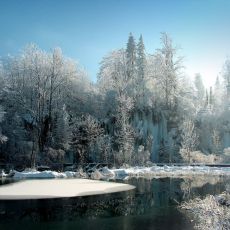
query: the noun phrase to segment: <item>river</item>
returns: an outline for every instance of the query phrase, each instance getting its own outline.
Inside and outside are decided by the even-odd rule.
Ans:
[[[109,194],[69,198],[28,200],[0,201],[0,229],[8,230],[18,229],[49,230],[53,229],[57,230],[82,229],[117,230],[137,230],[135,229],[145,230],[149,229],[154,230],[186,230],[193,229],[194,223],[190,221],[188,217],[178,209],[178,205],[183,201],[191,199],[198,196],[203,197],[208,194],[219,194],[224,191],[230,184],[230,178],[224,177],[213,177],[180,178],[158,178],[154,179],[142,178],[133,178],[123,181],[117,181],[137,186],[134,190]],[[0,186],[4,186],[5,183],[13,183],[16,181],[6,181],[0,181]]]

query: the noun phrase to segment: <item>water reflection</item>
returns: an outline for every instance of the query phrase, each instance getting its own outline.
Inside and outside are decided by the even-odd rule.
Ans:
[[[9,184],[15,182],[12,178],[0,178],[0,187],[2,185]]]
[[[140,229],[178,229],[191,229],[194,227],[185,216],[177,210],[177,206],[181,201],[200,196],[204,196],[207,194],[218,194],[224,191],[226,187],[230,184],[230,178],[220,177],[193,177],[180,179],[172,178],[147,179],[145,178],[132,178],[124,182],[136,186],[136,190],[127,192],[117,193],[104,195],[75,198],[40,200],[14,201],[0,201],[0,229],[17,229],[17,223],[20,222],[20,227],[29,223],[35,229],[123,229],[127,230]]]

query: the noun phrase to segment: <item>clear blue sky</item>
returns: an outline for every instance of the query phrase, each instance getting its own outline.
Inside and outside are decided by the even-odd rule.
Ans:
[[[95,80],[98,71],[99,63],[105,54],[114,49],[124,47],[126,44],[129,32],[133,32],[137,39],[142,32],[148,54],[153,53],[155,49],[160,47],[160,32],[168,32],[171,36],[175,44],[182,47],[181,54],[185,56],[185,65],[190,76],[199,71],[203,76],[207,85],[213,82],[215,77],[221,69],[223,63],[228,54],[230,55],[230,0],[74,0],[0,0],[0,56],[4,56],[8,54],[15,54],[28,43],[33,42],[37,44],[43,49],[49,50],[57,46],[62,48],[64,55],[68,56],[79,61],[89,73],[91,79]]]

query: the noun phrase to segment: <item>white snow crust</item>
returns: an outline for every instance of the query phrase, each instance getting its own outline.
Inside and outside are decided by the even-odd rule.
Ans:
[[[93,180],[83,179],[51,179],[41,180],[35,179],[33,180],[22,180],[18,182],[0,186],[0,200],[14,200],[37,199],[60,198],[74,197],[90,195],[95,195],[126,191],[136,188],[134,186],[120,183],[109,182]]]

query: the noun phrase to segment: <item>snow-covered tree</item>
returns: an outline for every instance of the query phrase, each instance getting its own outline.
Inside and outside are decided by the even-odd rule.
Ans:
[[[138,77],[140,80],[140,82],[143,81],[143,80],[145,77],[146,59],[145,48],[142,35],[141,35],[139,39],[139,41],[137,45],[137,67]]]
[[[230,63],[227,59],[223,69],[224,87],[221,79],[217,79],[215,86],[208,91],[205,99],[205,90],[200,74],[196,75],[193,84],[182,72],[182,60],[168,35],[164,33],[161,36],[162,47],[152,55],[145,53],[145,46],[141,35],[136,46],[134,36],[130,34],[126,47],[111,52],[101,60],[97,84],[90,82],[87,72],[78,64],[64,56],[60,48],[55,48],[51,52],[47,52],[32,44],[25,47],[20,54],[2,59],[0,66],[0,120],[1,124],[0,141],[2,143],[0,151],[5,154],[10,161],[29,160],[32,166],[36,166],[36,161],[50,158],[50,161],[63,161],[66,152],[75,154],[77,159],[81,162],[98,161],[113,162],[120,165],[124,163],[133,164],[141,164],[149,159],[171,161],[178,158],[178,147],[181,143],[181,151],[187,162],[191,160],[190,152],[196,147],[199,132],[199,149],[206,153],[214,151],[221,153],[223,149],[229,147],[230,126],[229,115],[230,97]]]
[[[211,109],[213,106],[213,92],[212,87],[210,87],[209,96],[209,103]]]
[[[221,142],[221,139],[220,132],[216,129],[214,129],[212,135],[213,152],[213,153],[217,154],[221,153],[221,144],[222,146]]]
[[[154,55],[155,57],[155,62],[157,67],[155,72],[157,80],[157,84],[158,84],[161,90],[166,108],[170,109],[174,107],[176,104],[177,99],[178,95],[178,85],[179,77],[182,66],[182,59],[178,57],[176,57],[177,53],[177,50],[173,46],[171,38],[165,33],[162,33],[161,40],[162,44],[162,48],[158,50],[156,54]]]
[[[222,75],[224,79],[224,84],[226,88],[225,95],[226,95],[225,98],[225,107],[228,109],[230,106],[230,59],[227,59],[224,64],[223,68]]]
[[[53,147],[53,141],[55,138],[55,147],[66,145],[67,134],[65,128],[59,128],[67,122],[62,108],[65,106],[66,113],[73,113],[77,110],[74,106],[76,103],[76,89],[81,89],[81,99],[77,94],[77,98],[85,102],[87,97],[85,81],[83,71],[80,71],[76,63],[69,59],[65,58],[59,48],[55,49],[51,52],[46,52],[40,49],[35,44],[30,44],[18,55],[14,57],[9,57],[3,60],[3,74],[5,82],[5,87],[2,93],[3,103],[8,115],[4,124],[4,128],[7,132],[9,124],[13,128],[23,129],[28,134],[27,143],[32,142],[33,148],[28,148],[27,152],[32,151],[33,159],[37,159],[36,154],[47,151],[48,147]],[[23,121],[21,126],[14,124],[16,115]],[[7,145],[15,146],[12,138]],[[16,142],[21,141],[20,136]]]
[[[100,135],[97,139],[97,147],[98,153],[96,157],[98,161],[99,162],[110,163],[114,163],[114,162],[116,158],[115,152],[113,150],[113,137],[107,134],[103,134],[105,135]]]
[[[219,113],[223,110],[223,104],[224,106],[223,102],[224,92],[223,86],[220,81],[219,76],[217,76],[214,87],[213,98],[213,102],[214,110]]]
[[[230,85],[230,59],[227,59],[224,64],[223,69],[223,77],[225,81],[226,86]]]
[[[70,136],[70,132],[69,119],[69,115],[67,111],[66,112],[66,107],[64,103],[63,107],[59,113],[57,113],[54,119],[53,132],[53,145],[57,147],[58,148],[64,149],[68,149],[69,148]]]
[[[101,82],[104,87],[101,89],[105,96],[114,95],[113,101],[113,105],[111,108],[111,100],[109,105],[105,109],[109,112],[115,117],[114,130],[113,134],[114,136],[115,149],[117,150],[117,154],[115,155],[116,161],[119,165],[121,162],[131,163],[131,156],[133,152],[134,148],[134,136],[133,138],[134,131],[130,123],[131,112],[134,106],[134,100],[133,96],[135,95],[134,82],[134,73],[136,66],[136,53],[134,59],[134,54],[136,51],[134,40],[132,36],[131,36],[127,45],[127,51],[120,50],[113,52],[108,56],[104,58],[100,69],[99,78],[99,85]],[[106,81],[108,85],[104,84]]]
[[[72,138],[71,143],[73,150],[75,154],[76,161],[80,162],[81,164],[91,160],[95,160],[95,153],[97,141],[102,135],[103,133],[103,129],[102,129],[100,124],[96,119],[89,115],[82,115],[81,117],[76,119],[74,122],[72,129]]]
[[[0,127],[0,144],[1,144],[7,141],[9,139],[4,135],[2,134],[1,125]],[[2,122],[5,114],[5,112],[2,106],[0,106],[0,124]]]
[[[131,98],[126,95],[122,94],[118,96],[117,120],[115,126],[116,124],[116,136],[115,134],[116,141],[115,141],[118,146],[119,154],[119,158],[124,162],[128,164],[131,164],[132,160],[132,155],[134,151],[134,130],[131,125],[130,122],[130,114],[133,107],[133,103]]]
[[[137,93],[139,99],[139,103],[143,105],[145,101],[145,96],[146,86],[145,88],[146,80],[146,63],[147,65],[146,59],[145,48],[142,36],[142,34],[139,39],[139,41],[137,45],[137,79],[136,83]]]
[[[101,92],[104,94],[108,92],[113,90],[118,91],[118,87],[123,84],[123,81],[126,85],[126,82],[130,82],[130,79],[127,79],[126,66],[126,62],[125,51],[122,49],[118,50],[117,50],[110,53],[104,57],[100,64],[100,71],[98,75],[98,84]],[[122,69],[122,73],[118,73],[118,71],[121,72],[121,68]]]
[[[127,68],[126,73],[127,71],[127,77],[132,79],[135,78],[136,70],[136,45],[135,40],[132,34],[133,33],[130,33],[127,44],[126,51],[126,62]]]
[[[180,127],[181,135],[181,148],[180,152],[184,160],[185,160],[189,163],[191,163],[191,153],[196,147],[198,143],[198,138],[195,127],[194,123],[191,119],[187,119],[185,120],[184,120]]]
[[[195,76],[194,85],[195,85],[196,93],[197,103],[195,104],[199,107],[203,107],[204,105],[205,92],[205,88],[203,82],[201,74],[197,73]]]

